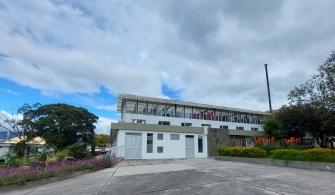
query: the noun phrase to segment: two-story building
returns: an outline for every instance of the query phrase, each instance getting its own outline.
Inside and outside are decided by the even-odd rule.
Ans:
[[[246,146],[253,145],[253,136],[262,136],[263,132],[262,124],[265,116],[269,113],[256,111],[203,104],[175,100],[156,98],[125,94],[121,94],[118,98],[117,111],[121,113],[121,120],[117,123],[112,123],[111,138],[114,148],[117,148],[119,156],[129,159],[149,159],[184,158],[202,158],[215,153],[218,145],[222,144],[234,146]]]

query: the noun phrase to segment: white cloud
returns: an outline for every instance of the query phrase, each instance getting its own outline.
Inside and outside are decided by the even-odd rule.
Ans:
[[[110,133],[111,127],[111,123],[113,122],[117,122],[117,120],[103,117],[99,117],[99,119],[96,125],[96,133],[99,134],[105,134],[109,135]]]
[[[113,104],[109,105],[101,105],[94,107],[101,110],[112,111],[116,112],[117,108],[117,104]]]
[[[21,84],[42,90],[44,95],[54,95],[53,91],[64,92],[97,93],[103,85],[113,95],[121,92],[163,97],[161,86],[165,84],[172,89],[180,92],[181,99],[244,108],[263,110],[267,108],[267,96],[263,64],[269,63],[274,108],[286,103],[286,95],[291,88],[307,79],[326,58],[335,44],[335,21],[328,18],[335,18],[334,1],[309,2],[276,1],[272,3],[261,1],[243,4],[238,1],[147,1],[143,2],[119,0],[109,1],[86,1],[78,3],[77,1],[31,1],[21,2],[7,1],[0,6],[0,52],[8,57],[0,57],[0,75]],[[114,109],[106,105],[104,109]]]

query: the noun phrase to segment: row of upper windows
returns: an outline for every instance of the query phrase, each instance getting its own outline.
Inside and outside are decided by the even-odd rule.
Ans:
[[[231,122],[245,123],[256,124],[263,124],[263,118],[261,115],[242,113],[233,112],[229,111],[223,111],[207,109],[186,107],[186,106],[173,105],[154,103],[131,100],[127,100],[122,104],[124,105],[123,112],[135,114],[141,114],[159,116],[172,117],[193,119],[208,120],[222,121]]]
[[[145,124],[146,122],[145,120],[139,119],[133,119],[133,123],[138,123]],[[161,125],[170,125],[170,122],[168,121],[159,121],[158,124]],[[192,125],[192,123],[181,123],[181,126],[186,126],[191,127]],[[220,129],[227,129],[228,131],[228,126],[220,125]],[[237,125],[236,130],[244,130],[244,127],[238,126]],[[251,127],[251,131],[258,131],[258,128],[256,127]],[[209,124],[201,124],[201,126],[205,126],[211,128],[211,125]]]

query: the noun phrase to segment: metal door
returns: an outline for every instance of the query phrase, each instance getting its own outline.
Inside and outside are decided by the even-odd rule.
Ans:
[[[141,159],[141,140],[142,138],[141,133],[126,133],[125,136],[125,158],[128,159]]]
[[[192,135],[186,135],[185,140],[185,148],[186,158],[194,158],[195,154],[194,143],[194,136]]]

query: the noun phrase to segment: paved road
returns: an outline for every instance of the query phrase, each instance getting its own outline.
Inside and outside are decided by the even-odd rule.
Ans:
[[[330,172],[316,171],[262,165],[220,161],[213,159],[194,159],[192,160],[156,161],[121,162],[118,167],[107,169],[97,172],[83,175],[73,178],[47,184],[28,189],[19,189],[3,194],[45,194],[49,195],[56,194],[111,194],[115,195],[120,194],[314,194],[330,194],[335,195],[335,173]]]

